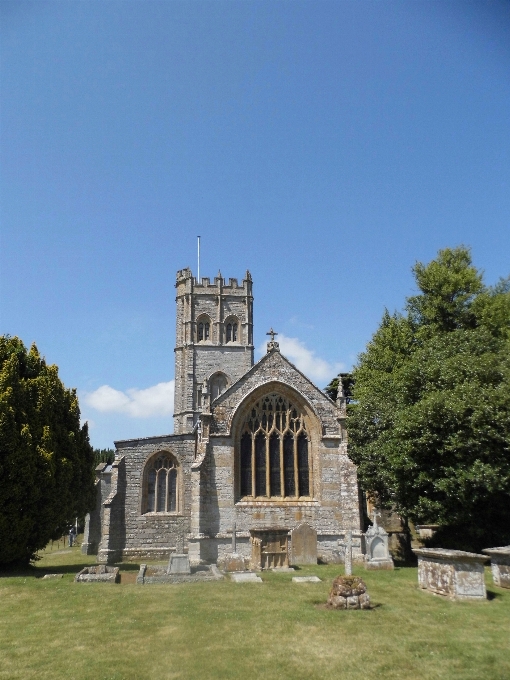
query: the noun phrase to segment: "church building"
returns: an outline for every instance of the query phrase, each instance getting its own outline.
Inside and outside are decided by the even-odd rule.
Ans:
[[[346,412],[345,399],[341,389],[336,404],[282,355],[272,330],[265,355],[254,365],[252,280],[249,271],[242,282],[221,277],[196,279],[189,268],[177,272],[174,434],[116,442],[115,463],[97,468],[97,507],[87,518],[82,552],[97,554],[99,563],[113,563],[129,559],[168,558],[169,552],[188,553],[191,564],[218,563],[231,550],[232,534],[235,530],[237,551],[249,560],[251,531],[276,528],[290,531],[305,522],[316,531],[318,555],[324,561],[339,561],[345,533],[351,530],[356,552],[361,550],[361,506],[355,466],[347,456]]]

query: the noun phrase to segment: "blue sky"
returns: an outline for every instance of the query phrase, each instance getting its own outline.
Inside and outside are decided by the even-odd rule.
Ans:
[[[510,2],[478,2],[230,1],[1,2],[0,332],[19,336],[29,346],[34,340],[49,363],[57,363],[64,384],[78,389],[83,417],[89,420],[92,445],[110,447],[114,440],[172,432],[175,271],[189,265],[196,274],[196,235],[202,235],[201,275],[242,278],[247,268],[253,273],[255,300],[255,341],[260,353],[270,325],[279,331],[283,352],[323,387],[340,367],[350,368],[377,327],[385,307],[399,310],[414,289],[411,265],[434,258],[438,249],[463,243],[471,247],[474,261],[490,284],[510,272]]]

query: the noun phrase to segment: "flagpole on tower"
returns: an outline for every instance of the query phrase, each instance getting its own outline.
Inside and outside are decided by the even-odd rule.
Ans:
[[[197,237],[198,241],[198,267],[197,278],[197,282],[200,282],[200,236]]]

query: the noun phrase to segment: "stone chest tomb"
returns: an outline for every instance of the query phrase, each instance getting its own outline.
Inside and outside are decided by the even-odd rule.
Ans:
[[[418,577],[419,587],[439,595],[458,600],[473,600],[486,599],[486,591],[484,579],[484,564],[489,558],[483,555],[456,550],[424,548],[413,550],[418,557]]]

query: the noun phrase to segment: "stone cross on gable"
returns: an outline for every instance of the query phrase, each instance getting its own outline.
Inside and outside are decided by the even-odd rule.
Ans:
[[[373,524],[374,528],[377,528],[378,524],[377,523],[377,517],[381,517],[381,513],[376,510],[378,509],[374,508],[373,513]]]
[[[267,352],[269,352],[273,350],[278,350],[279,352],[279,343],[274,339],[277,334],[278,336],[278,333],[276,332],[271,328],[269,332],[265,334],[271,336],[271,340],[267,343]]]

